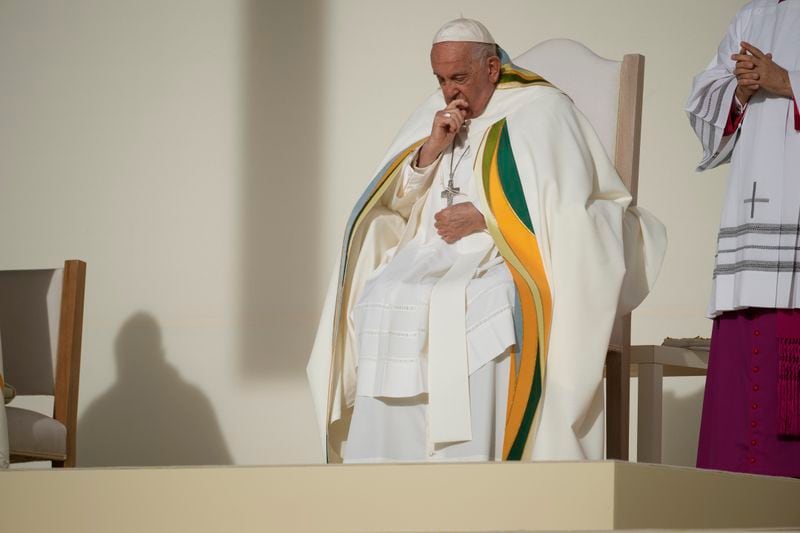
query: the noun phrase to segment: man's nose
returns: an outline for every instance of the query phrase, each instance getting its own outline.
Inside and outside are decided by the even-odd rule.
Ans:
[[[453,84],[445,83],[443,87],[444,94],[447,100],[450,101],[454,99],[458,96],[459,92],[457,88]]]

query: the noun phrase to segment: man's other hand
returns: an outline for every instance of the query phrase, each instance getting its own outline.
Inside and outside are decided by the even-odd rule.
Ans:
[[[482,231],[487,228],[484,217],[478,209],[470,202],[466,202],[453,205],[442,210],[434,215],[435,221],[434,226],[439,234],[446,243],[452,244],[469,235]]]
[[[417,165],[420,167],[426,167],[435,161],[444,150],[453,140],[456,135],[464,124],[466,114],[465,110],[469,105],[464,99],[455,99],[444,109],[439,111],[435,114],[430,137],[420,149]]]
[[[752,88],[757,87],[775,95],[789,98],[793,97],[792,89],[788,72],[773,61],[772,54],[766,54],[756,47],[746,42],[741,42],[742,49],[748,54],[734,54],[731,58],[744,66],[753,64],[752,73],[743,73],[737,76],[739,87]]]
[[[754,71],[755,66],[745,48],[741,48],[739,52],[738,56],[748,58],[737,60],[735,65],[734,74],[737,78],[736,96],[740,104],[743,106],[748,103],[752,96],[756,94],[761,87],[757,84],[751,84],[747,82],[743,84],[743,80],[759,80],[759,74]]]

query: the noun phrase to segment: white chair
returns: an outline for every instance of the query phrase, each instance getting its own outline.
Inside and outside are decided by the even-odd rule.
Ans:
[[[626,54],[621,61],[610,60],[599,56],[580,43],[565,39],[556,39],[540,43],[514,60],[516,64],[539,74],[569,95],[593,126],[607,152],[611,157],[619,174],[631,193],[635,204],[637,198],[644,69],[644,55]],[[608,458],[628,460],[630,365],[630,315],[617,321],[609,348],[606,364],[606,436],[606,454]]]
[[[18,398],[28,395],[37,396],[53,396],[54,407],[52,417],[16,406],[17,398],[6,407],[11,462],[51,460],[54,467],[70,467],[75,465],[78,393],[86,264],[81,261],[69,260],[59,269],[0,271],[0,335],[6,381],[16,388]]]

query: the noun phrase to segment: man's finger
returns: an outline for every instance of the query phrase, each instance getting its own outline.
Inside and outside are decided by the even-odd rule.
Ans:
[[[459,128],[456,118],[451,114],[445,114],[443,117],[442,122],[445,127],[449,133],[453,133],[457,132]]]
[[[451,115],[447,112],[440,112],[435,119],[435,124],[439,127],[450,129],[448,125],[451,120]]]
[[[449,109],[453,109],[457,108],[461,105],[466,104],[466,100],[462,98],[456,98],[449,103],[447,107]]]
[[[452,119],[448,117],[442,117],[436,121],[436,126],[444,130],[445,134],[450,134],[452,127]]]
[[[443,120],[448,121],[460,115],[457,110],[444,110],[440,112],[439,111],[438,117],[439,117]]]
[[[759,59],[764,59],[764,53],[759,49],[753,45],[745,41],[741,42],[741,47],[751,53],[755,57]]]
[[[446,118],[448,118],[453,121],[454,126],[456,126],[456,132],[465,119],[464,112],[458,109],[454,109],[452,110],[448,110],[444,113]]]
[[[737,69],[742,69],[753,70],[755,66],[753,62],[748,60],[749,61],[737,61],[735,67]]]
[[[730,58],[737,62],[745,62],[753,64],[754,66],[758,66],[761,62],[761,58],[751,55],[733,54]]]
[[[452,109],[447,108],[442,110],[437,113],[437,118],[441,118],[443,120],[458,119],[461,123],[465,119],[465,114],[462,110],[454,108]]]
[[[450,110],[455,109],[461,110],[467,107],[468,107],[468,102],[461,98],[459,98],[452,101],[448,105],[446,109]]]
[[[463,119],[466,114],[462,109],[456,107],[452,107],[448,106],[448,107],[441,111],[440,113],[444,115],[455,116],[461,117]]]
[[[745,71],[744,73],[738,74],[737,73],[737,78],[741,80],[743,79],[754,80],[759,80],[760,78],[760,74],[756,72]]]

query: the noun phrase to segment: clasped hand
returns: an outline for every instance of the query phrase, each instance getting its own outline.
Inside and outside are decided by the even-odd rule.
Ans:
[[[434,226],[439,234],[446,243],[452,244],[469,235],[482,231],[486,228],[485,219],[479,210],[470,201],[453,205],[438,212],[434,215],[435,222]]]
[[[771,53],[764,53],[758,48],[747,42],[742,42],[740,52],[730,57],[737,62],[733,73],[737,76],[737,88],[736,93],[739,100],[742,104],[746,103],[761,89],[777,96],[792,98],[793,94],[790,80],[787,70],[774,62]]]

